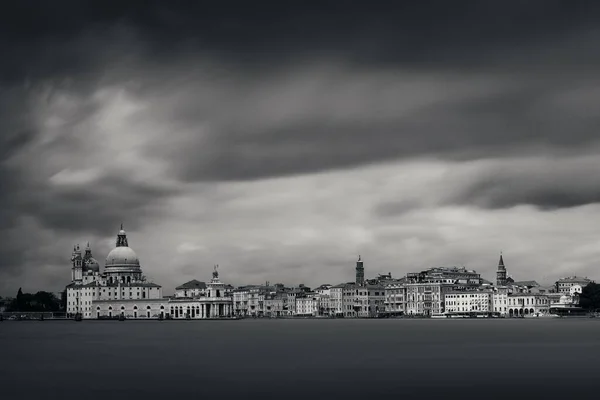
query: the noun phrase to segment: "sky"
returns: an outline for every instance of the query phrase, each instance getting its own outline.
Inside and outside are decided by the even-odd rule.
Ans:
[[[437,266],[464,266],[493,281],[500,252],[513,279],[550,283],[563,276],[580,275],[599,280],[600,254],[600,131],[600,5],[591,1],[487,1],[351,2],[343,1],[262,2],[108,1],[14,2],[3,4],[0,20],[0,295],[11,296],[18,291],[61,290],[70,282],[72,245],[89,243],[102,267],[122,222],[147,278],[163,285],[166,295],[188,279],[209,280],[214,264],[219,264],[221,280],[234,285],[272,283],[319,285],[352,281],[358,254],[364,259],[367,278],[389,272],[396,276]]]

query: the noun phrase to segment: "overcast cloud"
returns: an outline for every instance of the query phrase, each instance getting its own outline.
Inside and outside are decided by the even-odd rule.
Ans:
[[[393,3],[298,2],[296,6],[279,2],[224,2],[222,6],[200,2],[21,2],[4,5],[0,18],[0,198],[0,295],[13,295],[20,286],[25,290],[60,290],[70,279],[70,254],[73,244],[90,242],[101,264],[114,243],[119,224],[123,222],[146,275],[164,286],[166,294],[188,279],[208,280],[213,264],[220,264],[222,279],[235,285],[268,282],[312,285],[352,281],[357,254],[364,256],[367,276],[390,272],[396,276],[434,266],[467,266],[493,279],[499,252],[503,251],[509,274],[518,280],[535,279],[547,284],[564,275],[586,275],[599,280],[600,232],[595,222],[600,216],[600,52],[599,6],[592,1],[463,2],[429,1]]]

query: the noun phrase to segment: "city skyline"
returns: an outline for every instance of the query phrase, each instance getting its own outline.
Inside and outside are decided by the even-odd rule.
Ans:
[[[135,2],[117,7],[66,1],[51,5],[10,4],[0,16],[0,41],[5,57],[0,74],[0,294],[10,296],[17,290],[61,290],[69,280],[71,246],[89,242],[102,266],[122,221],[148,277],[162,284],[167,292],[188,279],[208,279],[213,265],[221,264],[223,280],[236,284],[271,282],[314,285],[352,281],[357,255],[364,257],[366,278],[389,272],[396,276],[437,266],[466,266],[493,282],[501,250],[510,276],[549,284],[564,276],[579,275],[596,279],[600,255],[600,230],[595,222],[600,215],[599,142],[596,131],[600,92],[597,78],[600,6],[532,1],[520,4],[420,2],[377,8],[343,3],[295,8],[268,3],[237,6],[152,3],[140,11]]]

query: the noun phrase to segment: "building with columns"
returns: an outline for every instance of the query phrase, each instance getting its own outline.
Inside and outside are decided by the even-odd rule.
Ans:
[[[126,231],[125,233],[122,224],[117,236],[115,249],[111,250],[106,258],[104,269],[101,273],[99,262],[93,257],[89,242],[83,254],[78,244],[74,247],[71,259],[71,282],[67,287],[67,317],[79,315],[83,319],[95,319],[124,317],[133,319],[186,318],[230,318],[233,314],[231,286],[223,283],[219,280],[217,265],[213,273],[213,279],[207,285],[198,285],[190,290],[178,291],[178,298],[164,298],[161,286],[146,279],[142,272],[141,265],[136,253],[129,246]]]
[[[205,292],[191,297],[176,297],[169,300],[168,305],[168,311],[171,318],[176,319],[206,319],[229,318],[234,317],[233,301],[231,293],[228,286],[219,280],[218,266],[214,266],[213,277],[210,282],[206,284]]]

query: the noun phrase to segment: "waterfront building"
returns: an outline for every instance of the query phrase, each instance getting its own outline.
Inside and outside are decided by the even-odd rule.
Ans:
[[[227,285],[219,280],[218,266],[215,266],[212,279],[206,286],[205,292],[196,296],[187,298],[181,297],[174,297],[168,301],[168,308],[169,316],[174,319],[203,319],[230,318],[234,316],[233,303],[230,290],[229,292]]]
[[[245,316],[248,314],[249,304],[249,286],[244,286],[236,289],[232,292],[232,299],[234,307],[234,314],[237,316]]]
[[[75,245],[71,259],[72,265],[71,272],[72,282],[66,287],[67,293],[67,315],[72,316],[78,314],[83,318],[97,318],[105,315],[115,316],[120,314],[124,315],[149,316],[158,315],[164,308],[166,300],[162,298],[162,289],[160,285],[147,281],[143,275],[139,260],[136,254],[128,245],[127,236],[122,226],[116,238],[116,247],[110,251],[106,259],[104,272],[100,274],[100,267],[98,261],[93,257],[89,242],[83,255],[79,246]]]
[[[267,317],[281,317],[287,314],[285,308],[286,301],[284,299],[284,294],[280,292],[271,292],[264,295],[264,310],[263,314]]]
[[[494,313],[501,317],[505,317],[508,316],[508,300],[509,288],[505,286],[500,286],[502,287],[497,287],[493,288],[492,305],[492,309]]]
[[[369,303],[369,297],[368,295],[369,291],[367,287],[361,285],[357,285],[355,289],[354,298],[354,307],[355,317],[360,317],[364,318],[369,316],[369,309],[368,311]]]
[[[385,311],[390,314],[400,315],[406,313],[406,295],[405,278],[397,280],[390,280],[385,283],[384,291],[385,297],[384,301]]]
[[[66,287],[67,295],[67,315],[71,317],[77,315],[85,319],[96,318],[110,318],[120,316],[127,318],[180,318],[191,317],[198,318],[229,317],[232,313],[231,298],[228,294],[230,286],[224,284],[219,280],[216,266],[210,284],[206,286],[204,296],[201,289],[179,292],[179,297],[163,298],[161,286],[146,279],[143,275],[141,265],[136,253],[129,246],[126,233],[122,226],[117,235],[116,246],[106,257],[104,271],[100,273],[100,264],[94,259],[89,242],[83,255],[79,245],[75,245],[71,259],[71,283]]]
[[[381,313],[385,313],[385,289],[382,285],[378,284],[369,284],[366,286],[368,295],[367,302],[368,307],[367,312],[367,317],[377,317]]]
[[[357,315],[355,309],[355,303],[356,293],[358,286],[353,283],[348,283],[343,287],[342,296],[342,303],[343,307],[344,317],[356,317]]]
[[[439,315],[445,313],[444,299],[446,293],[456,289],[461,285],[456,285],[451,283],[433,282],[421,282],[419,283],[406,283],[406,314],[411,315],[429,316],[434,315]]]
[[[476,314],[487,315],[493,313],[493,291],[488,289],[483,290],[461,291],[450,291],[445,294],[445,315],[459,315]]]
[[[333,312],[331,306],[331,300],[330,295],[324,294],[318,294],[317,292],[318,308],[318,315],[321,316],[329,316],[333,314]]]
[[[572,287],[570,294],[562,294],[558,302],[551,303],[549,309],[551,313],[559,315],[583,315],[587,312],[579,306],[580,284]]]
[[[331,297],[331,289],[333,286],[329,284],[323,284],[318,287],[314,290],[318,297],[319,304],[318,305],[318,315],[322,316],[327,315],[332,315],[336,312],[332,310]]]
[[[346,284],[338,284],[330,288],[330,305],[331,315],[340,317],[344,315],[343,304],[343,290]]]
[[[473,270],[468,270],[464,267],[437,267],[414,273],[408,273],[406,276],[407,283],[437,283],[452,284],[456,288],[473,289],[478,288],[481,284],[481,279],[480,274]]]
[[[525,316],[545,314],[549,312],[550,302],[547,295],[543,294],[527,293],[513,293],[508,295],[508,317],[519,316]]]
[[[582,288],[586,286],[590,283],[594,283],[594,281],[586,277],[571,276],[557,280],[555,284],[557,292],[563,294],[567,294],[570,292],[570,288],[576,285],[582,286]]]
[[[175,297],[180,298],[196,297],[198,296],[205,295],[206,289],[207,288],[206,283],[194,279],[187,282],[177,287],[176,288]]]
[[[304,293],[304,296],[296,297],[295,302],[296,308],[295,315],[300,316],[314,316],[318,315],[319,301],[318,297],[320,297],[315,293]]]

